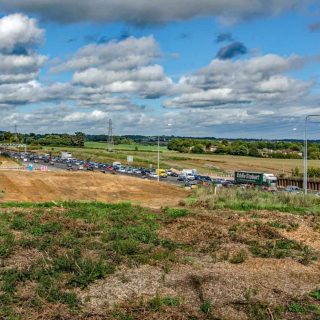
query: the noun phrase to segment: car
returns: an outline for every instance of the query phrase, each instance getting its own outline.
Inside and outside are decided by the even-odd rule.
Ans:
[[[158,176],[155,172],[151,172],[150,174],[149,172],[149,177],[154,178],[158,178]]]
[[[186,175],[185,175],[187,179],[187,180],[191,181],[196,180],[196,178],[194,174],[190,173],[186,173]]]
[[[301,191],[301,189],[297,186],[287,186],[285,190],[286,192],[293,193],[300,193]]]
[[[185,175],[179,175],[177,180],[180,181],[187,181],[188,180]]]

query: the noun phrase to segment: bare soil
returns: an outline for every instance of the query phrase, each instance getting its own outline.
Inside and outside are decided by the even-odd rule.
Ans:
[[[320,233],[312,229],[312,217],[303,217],[279,212],[259,211],[246,212],[222,211],[210,211],[200,210],[196,214],[170,222],[158,232],[161,238],[192,247],[189,251],[181,251],[179,261],[166,266],[156,265],[141,266],[137,268],[129,268],[125,267],[107,279],[99,280],[78,294],[89,313],[103,314],[112,307],[131,300],[150,299],[156,295],[165,296],[179,297],[184,304],[196,311],[203,301],[211,301],[214,306],[215,314],[219,319],[228,320],[244,320],[249,319],[247,314],[241,310],[242,306],[258,303],[268,304],[271,308],[281,305],[285,306],[290,301],[308,296],[310,292],[320,285],[320,260],[312,261],[305,265],[291,258],[261,258],[253,257],[242,242],[255,240],[262,242],[274,237],[297,241],[310,247],[318,257],[320,252],[319,241]],[[267,223],[271,221],[277,221],[283,223],[296,225],[296,230],[287,230],[269,227]],[[246,257],[242,263],[232,263],[232,257],[241,251],[245,251]],[[233,237],[230,233],[230,228],[235,225],[240,225],[238,238]],[[298,314],[296,318],[289,317],[284,319],[307,319],[299,318]],[[257,229],[256,223],[262,224]]]
[[[36,202],[59,201],[94,201],[113,202],[130,201],[135,204],[139,204],[150,207],[156,208],[169,205],[177,205],[179,201],[187,196],[187,191],[169,184],[153,181],[149,181],[136,178],[109,174],[81,172],[24,172],[0,171],[0,189],[4,191],[0,201],[2,202],[13,201],[27,201]]]
[[[1,156],[0,157],[0,170],[1,168],[10,167],[20,167],[18,163],[9,158]]]

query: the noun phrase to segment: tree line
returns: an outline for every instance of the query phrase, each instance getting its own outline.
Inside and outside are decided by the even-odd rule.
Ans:
[[[81,132],[77,132],[74,134],[38,134],[32,133],[26,134],[18,133],[14,133],[6,131],[7,132],[0,132],[0,143],[16,143],[27,144],[33,146],[64,146],[83,147],[86,140],[85,134]]]
[[[168,149],[177,151],[183,153],[193,153],[200,154],[209,153],[241,156],[264,157],[273,158],[296,159],[302,158],[303,154],[303,142],[297,141],[267,141],[231,140],[222,139],[224,140],[194,139],[179,139],[171,139],[168,144]],[[308,159],[320,159],[320,144],[317,142],[310,142],[308,148]]]

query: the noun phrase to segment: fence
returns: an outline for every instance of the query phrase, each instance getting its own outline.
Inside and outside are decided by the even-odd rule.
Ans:
[[[303,188],[303,179],[301,178],[278,178],[278,187],[297,186],[300,188]],[[318,179],[308,178],[308,184],[307,188],[310,190],[320,191],[320,180]]]

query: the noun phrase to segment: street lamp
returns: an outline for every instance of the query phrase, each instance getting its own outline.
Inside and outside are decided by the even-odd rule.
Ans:
[[[307,115],[305,118],[305,128],[304,147],[304,177],[303,182],[304,194],[307,195],[308,181],[308,176],[307,172],[308,168],[307,157],[307,149],[308,145],[307,138],[307,123],[309,118],[316,117],[320,117],[320,115]]]
[[[158,134],[158,149],[157,162],[158,174],[157,177],[158,175],[157,179],[159,183],[160,181],[160,137]],[[173,124],[169,123],[166,125],[169,127]]]
[[[160,139],[158,134],[158,149],[157,162],[158,172],[157,179],[159,183],[160,181]]]

